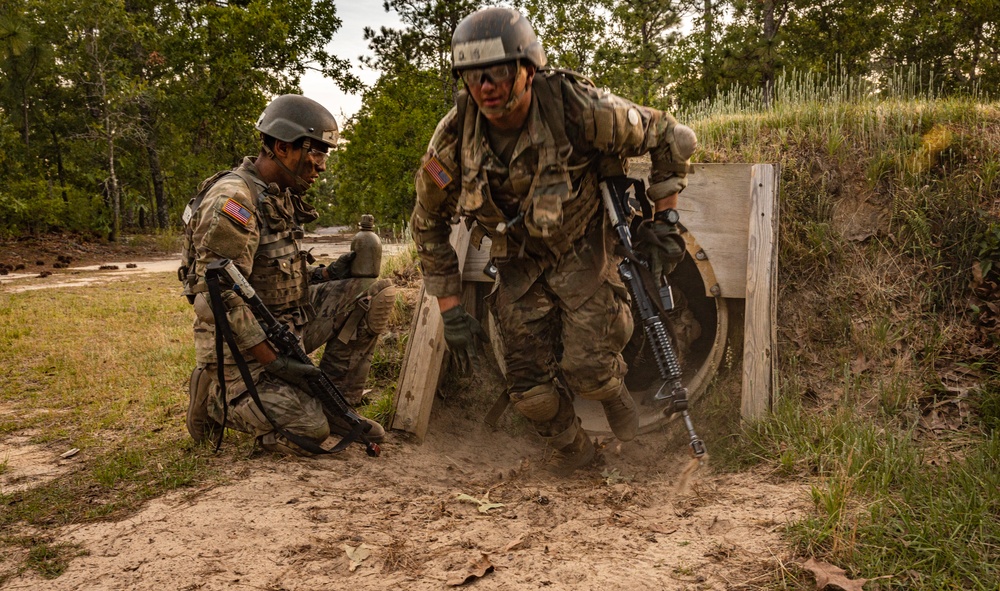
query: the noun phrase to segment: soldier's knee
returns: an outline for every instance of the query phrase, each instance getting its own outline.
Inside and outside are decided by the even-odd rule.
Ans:
[[[597,385],[585,388],[575,388],[574,391],[579,397],[590,400],[608,400],[618,397],[623,383],[620,378],[614,377],[605,382]]]
[[[387,329],[395,302],[396,294],[395,286],[390,279],[380,279],[371,285],[367,291],[368,308],[365,316],[365,326],[370,333],[377,335],[384,333]]]
[[[510,393],[510,399],[516,409],[524,416],[532,421],[543,422],[549,421],[556,417],[559,409],[559,395],[552,381],[535,386],[524,392]]]

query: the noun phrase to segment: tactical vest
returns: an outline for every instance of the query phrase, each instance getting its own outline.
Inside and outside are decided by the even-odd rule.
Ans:
[[[233,174],[240,177],[248,187],[254,204],[259,233],[259,243],[255,253],[252,271],[247,279],[262,300],[276,315],[288,310],[301,310],[301,322],[311,319],[314,313],[309,300],[309,280],[307,254],[301,248],[299,241],[305,234],[296,221],[296,213],[292,197],[277,195],[270,191],[261,191],[256,178],[246,169],[239,167],[229,171],[221,171],[201,184],[197,195],[190,200],[183,217],[185,225],[182,264],[178,271],[178,277],[184,284],[184,294],[193,302],[195,294],[206,289],[196,271],[197,252],[193,240],[193,228],[190,222],[209,190],[226,175]]]
[[[197,253],[193,240],[194,227],[189,223],[197,211],[209,190],[219,181],[230,174],[238,176],[243,180],[250,190],[252,200],[259,194],[257,185],[250,172],[240,167],[231,170],[218,172],[201,183],[197,194],[189,200],[181,219],[184,226],[184,234],[182,240],[182,256],[181,265],[178,269],[178,278],[183,284],[183,293],[192,304],[197,291],[205,291],[204,286],[198,287],[198,277],[196,270]]]
[[[247,280],[268,307],[277,313],[294,308],[306,310],[302,321],[310,320],[314,314],[309,299],[309,279],[307,253],[303,251],[299,242],[304,236],[304,232],[296,221],[294,205],[291,198],[287,193],[283,196],[267,192],[257,194],[257,215],[260,227],[259,243],[254,258],[253,270]]]
[[[597,196],[578,195],[584,188],[597,185],[595,171],[584,172],[595,177],[591,182],[583,182],[574,190],[570,167],[570,159],[573,149],[566,134],[562,84],[566,81],[576,84],[588,82],[566,73],[549,70],[536,72],[532,87],[533,100],[539,110],[541,142],[531,145],[537,152],[536,168],[526,194],[504,195],[520,201],[519,218],[528,237],[540,240],[557,259],[590,230],[590,222],[602,206]],[[473,230],[473,242],[476,247],[484,235],[490,236],[493,244],[491,257],[503,259],[516,254],[507,252],[507,237],[504,232],[498,232],[498,224],[511,225],[493,199],[492,191],[513,189],[508,174],[487,173],[484,167],[487,161],[484,132],[477,128],[478,109],[472,97],[463,91],[458,98],[458,114],[461,127],[460,153],[462,176],[462,188],[459,200],[460,213],[475,219],[479,226]],[[590,169],[589,160],[576,168]]]

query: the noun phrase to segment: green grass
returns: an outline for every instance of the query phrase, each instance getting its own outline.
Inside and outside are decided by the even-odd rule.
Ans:
[[[733,378],[721,373],[698,413],[710,419],[704,430],[712,448],[713,465],[739,470],[751,465],[765,465],[781,478],[812,481],[813,515],[790,528],[789,539],[803,559],[812,556],[842,566],[852,578],[889,577],[868,583],[865,589],[1000,589],[1000,379],[1000,338],[996,337],[1000,250],[1000,104],[974,96],[944,96],[914,86],[911,74],[901,73],[882,89],[864,81],[789,74],[778,80],[774,102],[765,106],[757,90],[738,90],[679,116],[696,130],[702,150],[693,159],[711,162],[777,162],[781,166],[778,328],[778,377],[781,399],[771,419],[743,426],[732,406]],[[866,236],[847,238],[844,216],[868,208],[880,215]],[[814,584],[808,575],[791,582],[785,572],[775,573],[774,588],[807,589]],[[933,432],[926,426],[951,409],[952,424]]]
[[[195,359],[190,335],[191,313],[172,276],[164,275],[138,278],[96,286],[0,294],[0,305],[9,320],[0,325],[0,403],[18,419],[0,423],[0,436],[16,432],[28,436],[31,443],[61,450],[79,448],[69,473],[27,490],[0,494],[0,549],[19,546],[28,550],[25,565],[48,577],[57,576],[73,554],[72,549],[34,538],[12,538],[23,524],[42,529],[93,520],[122,517],[138,509],[147,500],[179,488],[220,481],[233,462],[242,461],[250,444],[238,435],[216,456],[207,448],[193,445],[185,430],[186,381]],[[0,464],[0,474],[9,470],[9,459]]]

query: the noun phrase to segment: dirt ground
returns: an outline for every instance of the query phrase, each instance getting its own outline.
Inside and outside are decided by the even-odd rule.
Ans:
[[[32,570],[7,581],[2,589],[101,590],[211,590],[442,589],[460,585],[481,589],[601,589],[728,590],[761,588],[794,559],[780,535],[785,525],[810,513],[808,484],[778,483],[763,472],[719,473],[707,462],[688,480],[682,475],[690,460],[685,447],[664,430],[646,434],[629,443],[605,442],[596,464],[568,478],[551,477],[542,468],[546,452],[541,440],[518,429],[493,430],[483,424],[481,414],[459,399],[435,400],[427,439],[419,444],[407,433],[391,431],[380,458],[367,458],[359,445],[338,456],[318,459],[290,459],[261,454],[234,467],[226,484],[177,491],[149,502],[144,509],[124,520],[63,527],[53,543],[77,544],[82,552],[57,579],[45,580]],[[63,449],[33,449],[32,463],[58,465]]]
[[[613,589],[718,590],[758,588],[792,558],[779,536],[784,525],[807,514],[808,487],[772,484],[762,473],[718,474],[708,465],[696,472],[685,494],[678,494],[680,475],[689,458],[661,433],[646,434],[614,451],[606,447],[598,464],[565,479],[552,477],[542,470],[543,448],[534,438],[493,431],[455,405],[438,400],[426,442],[416,445],[404,433],[392,432],[380,458],[368,458],[358,446],[337,457],[320,459],[281,459],[263,455],[232,474],[231,484],[176,492],[150,502],[147,507],[127,520],[66,527],[54,542],[78,544],[83,552],[60,577],[47,581],[31,571],[7,582],[3,589],[215,590],[232,589],[287,591],[330,589],[444,589],[470,578],[464,585],[482,589]]]

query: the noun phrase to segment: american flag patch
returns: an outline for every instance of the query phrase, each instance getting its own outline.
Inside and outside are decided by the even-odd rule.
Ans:
[[[220,211],[244,226],[248,226],[252,216],[250,211],[231,198],[229,198]]]
[[[423,167],[438,186],[439,188],[444,189],[452,180],[452,178],[437,159],[438,158],[431,156]]]

